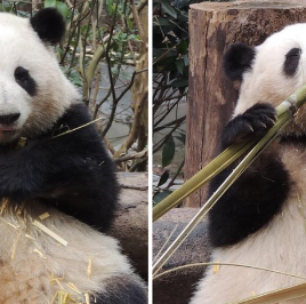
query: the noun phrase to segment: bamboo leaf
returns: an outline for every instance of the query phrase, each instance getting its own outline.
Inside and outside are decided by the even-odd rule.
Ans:
[[[162,7],[165,12],[169,15],[176,19],[177,18],[177,14],[174,8],[169,4],[165,2],[162,2]]]
[[[65,4],[67,3],[61,2],[58,1],[56,4],[56,7],[61,14],[66,18],[69,12],[68,6]]]
[[[174,140],[172,136],[170,136],[166,142],[163,147],[162,154],[162,166],[163,168],[169,165],[172,161],[175,155],[175,144]]]
[[[57,1],[55,0],[45,0],[44,3],[44,7],[47,8],[49,7],[56,8],[57,4]]]
[[[173,192],[167,190],[166,191],[160,192],[154,195],[153,200],[154,205],[158,204],[159,203]]]
[[[184,60],[182,59],[178,60],[177,59],[176,64],[177,68],[180,74],[183,74],[184,72],[184,66],[185,68]]]
[[[188,79],[178,79],[174,81],[171,84],[172,87],[176,88],[180,88],[187,87],[188,85]]]
[[[161,186],[166,183],[169,178],[169,170],[167,170],[161,175],[158,185],[158,187]]]

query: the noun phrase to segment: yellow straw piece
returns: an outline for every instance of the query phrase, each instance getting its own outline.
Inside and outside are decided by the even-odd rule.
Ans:
[[[64,290],[64,288],[60,281],[60,279],[56,278],[53,280],[56,282],[60,289]]]
[[[31,223],[35,226],[42,231],[55,240],[62,245],[66,247],[68,244],[68,242],[52,231],[44,225],[41,223],[35,220]]]
[[[5,198],[5,199],[2,200],[2,202],[0,210],[0,211],[1,216],[9,203],[9,200]]]
[[[25,234],[25,238],[35,241],[35,238],[32,236],[28,234]]]
[[[81,294],[80,290],[71,282],[70,282],[66,284],[68,285],[67,286],[71,288],[71,289],[79,294]]]
[[[44,213],[39,216],[40,220],[42,220],[42,221],[51,216],[50,215],[48,212],[46,212]]]
[[[84,293],[86,294],[83,296],[85,296],[86,304],[90,304],[90,298],[88,293]]]
[[[33,252],[38,254],[41,258],[46,258],[38,249],[34,249]]]
[[[90,258],[89,259],[87,271],[87,275],[88,279],[91,277],[92,273],[92,262],[93,258],[92,257]]]
[[[1,217],[0,216],[0,220],[14,229],[17,230],[19,229],[19,227],[13,224],[6,221]]]
[[[218,273],[220,269],[220,265],[219,264],[218,265],[219,261],[216,261],[216,263],[213,267],[213,273],[216,274]]]
[[[23,225],[20,229],[20,230],[17,235],[17,236],[13,245],[11,257],[11,259],[12,261],[15,257],[16,251],[20,237],[24,229],[24,227]]]

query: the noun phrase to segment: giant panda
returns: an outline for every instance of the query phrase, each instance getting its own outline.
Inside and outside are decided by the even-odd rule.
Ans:
[[[210,212],[208,228],[212,250],[211,263],[243,264],[292,274],[306,278],[306,109],[304,105],[298,112],[291,123],[282,132],[277,142],[272,144],[247,170],[224,195]],[[262,137],[276,122],[275,108],[297,89],[306,83],[306,24],[296,24],[288,26],[267,38],[261,45],[253,48],[241,43],[235,43],[228,48],[224,57],[224,71],[229,78],[240,83],[240,92],[232,118],[227,124],[222,134],[221,145],[222,150],[233,143],[238,143],[248,138]],[[262,270],[243,267],[221,265],[220,267],[209,266],[204,277],[197,285],[191,304],[216,304],[235,303],[241,300],[304,282],[302,279]],[[209,186],[211,195],[237,165],[237,162],[213,180]],[[285,302],[292,304],[306,304],[306,297]]]
[[[57,62],[53,46],[61,40],[65,31],[65,24],[60,12],[51,8],[41,9],[31,20],[4,13],[0,13],[0,220],[0,303],[5,304],[91,303],[104,304],[146,304],[147,298],[144,282],[134,273],[128,260],[121,252],[117,241],[104,233],[112,223],[117,204],[119,189],[112,162],[95,127],[91,125],[69,133],[63,134],[85,124],[91,120],[86,108],[81,102],[77,90],[64,76]]]

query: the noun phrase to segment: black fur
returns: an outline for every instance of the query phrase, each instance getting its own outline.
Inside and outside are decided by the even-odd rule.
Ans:
[[[286,55],[286,56],[283,69],[285,74],[289,76],[293,76],[296,72],[298,68],[300,59],[301,51],[301,49],[297,48],[292,48]]]
[[[254,60],[256,54],[254,49],[242,43],[235,43],[230,46],[227,50],[224,56],[223,61],[223,67],[226,75],[232,80],[242,80],[242,76],[245,71],[251,68],[252,61]]]
[[[41,40],[48,42],[54,45],[60,42],[64,36],[65,32],[65,22],[62,15],[57,9],[53,8],[46,8],[40,10],[35,16],[30,19],[31,24],[33,28],[37,33]]]
[[[252,138],[261,137],[273,126],[276,120],[276,113],[274,107],[268,104],[264,103],[258,103],[253,106],[244,113],[236,117],[231,121],[227,124],[222,135],[222,143],[223,149],[233,143],[238,143],[242,141],[245,141],[248,137]]]
[[[119,190],[114,171],[114,166],[102,143],[102,138],[98,135],[96,128],[92,125],[66,135],[55,138],[51,137],[68,129],[72,129],[84,124],[91,120],[85,107],[80,104],[72,106],[49,132],[38,138],[29,138],[25,147],[16,151],[3,152],[0,158],[0,197],[7,197],[16,202],[34,199],[38,199],[47,204],[54,206],[60,210],[102,231],[110,227],[115,212]]]
[[[303,146],[305,149],[306,143],[306,135],[299,136],[293,135],[289,135],[291,136],[282,136],[280,140],[280,144],[282,144],[286,145],[287,144],[297,146]]]
[[[19,66],[19,67],[16,68],[14,74],[16,82],[31,96],[34,96],[36,93],[37,87],[36,83],[29,73],[25,68]]]
[[[221,247],[233,245],[237,243],[253,233],[259,230],[271,220],[280,210],[289,193],[291,184],[289,175],[282,163],[275,154],[263,153],[242,175],[223,196],[209,213],[209,236],[211,243],[214,247]],[[264,104],[257,104],[241,115],[237,117],[228,124],[224,133],[224,137],[223,148],[232,142],[236,142],[243,138],[248,134],[254,133],[260,135],[273,125],[272,121],[275,121],[275,111],[270,105]],[[216,190],[228,176],[232,172],[233,166],[223,172],[212,181],[210,185],[210,195]],[[250,124],[255,132],[248,133]],[[267,127],[262,127],[263,123]]]
[[[115,278],[109,283],[110,287],[106,287],[106,292],[97,297],[96,302],[92,301],[93,303],[100,304],[146,304],[148,303],[146,290],[133,281],[121,277],[117,279]]]

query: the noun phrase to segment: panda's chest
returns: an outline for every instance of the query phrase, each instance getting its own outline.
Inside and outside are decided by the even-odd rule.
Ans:
[[[282,162],[290,177],[291,188],[291,192],[295,192],[297,194],[301,195],[305,192],[306,194],[306,145],[294,145],[290,145],[282,146],[282,148],[279,152],[282,160]]]
[[[279,152],[284,166],[288,172],[290,177],[290,191],[287,198],[284,202],[281,211],[274,216],[270,222],[255,233],[248,236],[246,239],[230,248],[222,248],[214,250],[213,260],[221,260],[228,263],[237,263],[255,265],[270,269],[276,268],[281,271],[300,274],[306,272],[306,266],[303,270],[300,265],[306,265],[306,151],[303,147],[289,146],[284,146]]]
[[[0,237],[1,241],[0,252],[0,302],[9,304],[12,298],[17,303],[27,303],[36,304],[49,303],[58,291],[64,292],[74,297],[78,302],[85,303],[84,297],[88,293],[94,295],[101,292],[105,287],[104,283],[117,272],[130,270],[125,258],[119,254],[117,242],[113,239],[92,229],[86,225],[72,218],[53,209],[45,210],[38,202],[35,206],[40,215],[42,210],[50,215],[46,219],[35,218],[26,213],[22,214],[15,210],[5,209],[0,216]],[[42,228],[35,225],[35,220],[40,223]],[[52,232],[53,236],[47,233],[44,228]]]

